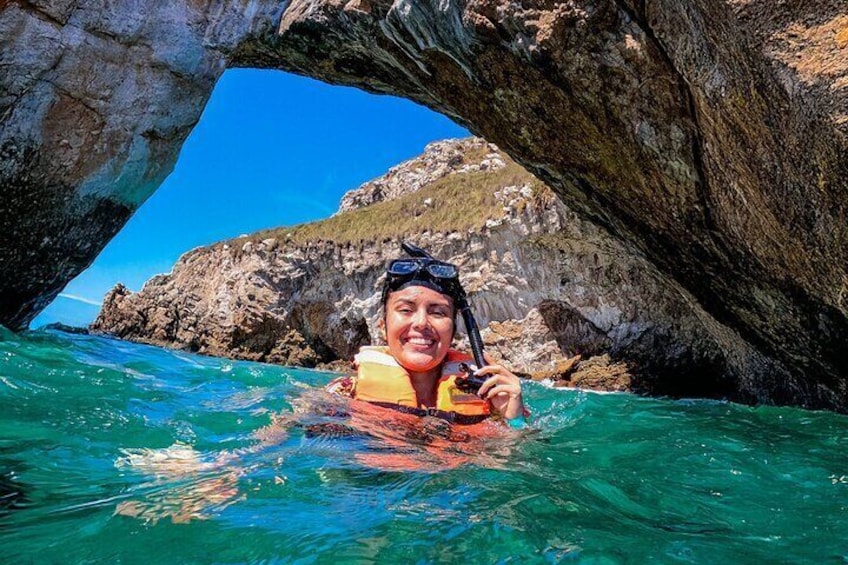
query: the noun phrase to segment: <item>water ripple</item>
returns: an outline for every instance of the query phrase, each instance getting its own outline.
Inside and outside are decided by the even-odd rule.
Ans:
[[[6,554],[21,562],[352,563],[512,563],[678,563],[845,562],[848,548],[842,535],[848,525],[848,420],[844,416],[782,408],[750,408],[720,402],[672,401],[554,389],[530,382],[525,388],[534,428],[520,433],[498,427],[471,434],[436,421],[380,412],[319,391],[331,374],[205,357],[89,336],[42,332],[20,336],[0,331],[0,533]]]

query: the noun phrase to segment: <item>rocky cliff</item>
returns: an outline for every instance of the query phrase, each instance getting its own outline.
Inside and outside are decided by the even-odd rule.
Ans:
[[[634,245],[662,272],[680,282],[717,321],[733,328],[762,352],[791,368],[792,379],[773,399],[822,406],[848,404],[848,302],[848,150],[845,139],[806,88],[797,71],[770,63],[726,3],[713,0],[595,1],[542,2],[529,5],[506,2],[319,2],[304,0],[288,6],[278,34],[244,48],[245,60],[412,98],[456,118],[503,149],[549,185],[571,208]],[[804,29],[844,15],[845,4],[818,2],[818,15],[798,9]],[[773,17],[761,2],[734,4],[745,18]],[[768,38],[769,49],[780,43]]]
[[[422,156],[393,168],[388,174],[344,195],[340,212],[330,220],[256,234],[187,253],[170,274],[155,277],[137,294],[119,285],[108,294],[93,329],[124,338],[189,349],[203,353],[306,366],[350,359],[360,345],[375,340],[383,269],[388,260],[399,255],[399,240],[402,236],[459,265],[489,350],[520,372],[553,375],[569,357],[608,354],[631,369],[633,383],[613,385],[666,394],[726,395],[753,401],[779,368],[705,314],[690,295],[660,275],[643,257],[577,216],[554,198],[552,193],[495,147],[479,139],[432,143]],[[749,385],[737,390],[742,375],[755,376]]]
[[[227,54],[244,38],[278,18],[283,6],[269,6],[259,2],[218,2],[211,4],[63,1],[36,0],[23,2],[0,0],[0,151],[0,234],[0,273],[0,323],[15,330],[23,327],[58,294],[65,284],[82,271],[172,170],[181,146],[199,118],[217,80],[227,65]]]
[[[453,118],[497,145],[545,182],[573,211],[601,226],[679,285],[715,320],[788,369],[784,385],[761,391],[769,401],[848,410],[848,189],[848,154],[845,137],[846,5],[843,1],[689,0],[576,0],[517,3],[506,0],[293,0],[289,2],[146,3],[93,0],[58,2],[11,0],[0,4],[0,172],[3,197],[0,219],[0,322],[20,329],[89,261],[168,172],[216,79],[227,65],[277,68],[374,91],[409,97]]]

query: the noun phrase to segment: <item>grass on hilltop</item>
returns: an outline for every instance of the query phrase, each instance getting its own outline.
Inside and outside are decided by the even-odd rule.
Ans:
[[[227,242],[239,249],[248,241],[258,242],[268,238],[299,244],[322,240],[341,245],[398,239],[427,231],[442,233],[482,228],[487,220],[503,217],[502,203],[494,197],[494,192],[506,186],[521,186],[529,184],[537,196],[547,191],[545,185],[514,162],[504,156],[506,166],[496,171],[484,171],[453,174],[432,183],[413,193],[391,200],[377,203],[323,220],[287,227],[268,229]],[[425,203],[430,198],[431,204]]]

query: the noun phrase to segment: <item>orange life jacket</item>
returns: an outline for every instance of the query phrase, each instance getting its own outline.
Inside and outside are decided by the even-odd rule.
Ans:
[[[435,416],[457,424],[474,424],[485,420],[490,414],[489,403],[475,395],[463,392],[454,384],[457,377],[461,372],[459,366],[461,362],[473,363],[472,358],[451,349],[443,362],[441,377],[438,381],[436,407],[423,407],[418,404],[416,394],[407,372],[388,352],[388,347],[378,347],[366,346],[354,357],[358,373],[353,398],[382,406],[391,407],[404,412]]]

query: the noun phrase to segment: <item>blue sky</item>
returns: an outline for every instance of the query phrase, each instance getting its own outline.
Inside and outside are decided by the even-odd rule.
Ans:
[[[218,83],[202,117],[182,149],[174,171],[87,269],[64,289],[62,293],[30,326],[34,328],[57,321],[79,326],[91,323],[106,292],[120,281],[135,292],[154,274],[168,272],[181,254],[193,248],[254,231],[324,218],[335,212],[343,193],[385,172],[389,167],[421,153],[426,144],[435,140],[469,135],[467,131],[443,116],[411,102],[393,97],[372,95],[352,88],[332,86],[279,71],[238,69],[227,71]]]

